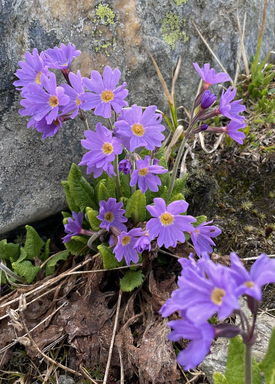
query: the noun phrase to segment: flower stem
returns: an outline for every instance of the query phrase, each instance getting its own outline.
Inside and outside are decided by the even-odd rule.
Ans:
[[[87,119],[85,113],[80,109],[79,108],[80,114],[80,118],[86,130],[89,130],[89,127]]]
[[[247,345],[246,343],[245,360],[245,384],[252,384],[252,345]]]
[[[115,156],[114,166],[114,170],[116,174],[115,178],[116,182],[117,192],[118,201],[119,201],[121,196],[122,196],[120,184],[119,172],[118,165],[118,155]]]

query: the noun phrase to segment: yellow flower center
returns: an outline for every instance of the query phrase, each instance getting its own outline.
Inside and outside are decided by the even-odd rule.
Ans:
[[[104,218],[106,221],[111,222],[113,221],[114,217],[113,213],[111,212],[106,212]]]
[[[113,146],[109,143],[105,143],[102,148],[104,154],[110,155],[113,151]]]
[[[143,176],[147,175],[148,171],[148,168],[143,168],[141,169],[140,169],[138,173],[140,175],[138,176]]]
[[[41,84],[40,77],[42,73],[41,70],[37,75],[35,79],[36,84]]]
[[[121,241],[121,244],[125,246],[126,245],[130,242],[131,239],[130,236],[127,235],[123,237]]]
[[[212,302],[217,305],[221,305],[223,300],[224,294],[225,296],[225,291],[223,289],[219,288],[214,288],[212,292],[211,297]]]
[[[53,95],[53,96],[50,97],[49,102],[50,106],[52,107],[56,107],[58,105],[59,101],[57,97]]]
[[[250,281],[246,281],[244,284],[245,286],[249,288],[253,288],[254,286],[254,282]]]
[[[110,90],[106,90],[108,91],[103,91],[101,95],[101,100],[106,103],[113,100],[114,99],[114,95],[112,91]]]
[[[80,105],[81,103],[81,102],[77,96],[76,101],[76,105]]]
[[[160,219],[161,224],[165,226],[170,225],[173,223],[174,219],[173,215],[169,213],[165,212],[166,213],[161,214]]]
[[[134,134],[139,137],[144,135],[145,130],[141,124],[134,124],[131,129]]]

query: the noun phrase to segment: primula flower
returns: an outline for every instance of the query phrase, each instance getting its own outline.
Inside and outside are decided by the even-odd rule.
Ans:
[[[225,132],[234,140],[240,144],[243,144],[243,139],[245,138],[245,134],[242,132],[238,130],[244,128],[245,128],[246,124],[244,122],[243,124],[239,122],[233,121],[231,121],[225,128]]]
[[[167,172],[167,169],[165,169],[161,166],[157,165],[150,165],[150,156],[146,155],[144,160],[140,159],[141,160],[136,161],[137,170],[133,171],[131,178],[130,185],[131,187],[138,183],[138,186],[144,195],[148,187],[151,192],[158,192],[158,185],[161,185],[161,182],[158,176],[154,174],[163,174]]]
[[[131,152],[137,148],[143,146],[149,150],[153,150],[157,147],[161,147],[161,143],[164,139],[164,135],[159,132],[166,130],[164,126],[160,124],[162,118],[162,114],[156,114],[155,112],[157,108],[156,106],[149,106],[142,114],[142,108],[134,105],[129,109],[123,110],[123,121],[121,117],[115,124],[116,128],[118,128],[117,133],[118,136],[121,137],[123,145],[127,147]],[[123,141],[123,136],[127,140]]]
[[[245,110],[247,108],[243,105],[239,105],[242,100],[242,99],[230,103],[234,98],[236,94],[236,89],[234,89],[231,93],[231,85],[225,93],[223,89],[223,91],[221,96],[220,105],[218,110],[221,114],[238,123],[242,123],[245,118],[244,116],[239,116],[239,113]]]
[[[64,244],[70,241],[71,241],[71,237],[79,235],[82,229],[83,217],[83,213],[80,211],[78,214],[74,212],[72,212],[72,214],[73,218],[68,218],[68,224],[64,224],[65,232],[69,234],[62,238]]]
[[[151,251],[151,240],[150,242],[148,231],[144,231],[142,235],[136,242],[134,246],[134,250],[135,249],[140,253],[141,253],[145,250]]]
[[[214,221],[208,221],[210,222],[205,222],[196,227],[192,233],[191,231],[191,238],[196,252],[199,257],[203,252],[208,252],[212,253],[213,251],[211,246],[215,245],[216,244],[212,241],[211,237],[216,237],[221,234],[222,231],[217,227],[215,226],[210,226],[206,227],[206,224],[207,225],[213,222]]]
[[[147,222],[146,229],[149,233],[150,240],[155,239],[158,235],[157,243],[160,248],[163,244],[167,249],[169,246],[176,247],[178,241],[185,242],[185,236],[183,231],[190,232],[194,231],[194,227],[190,224],[196,221],[195,217],[189,216],[184,216],[179,214],[186,211],[188,207],[188,203],[182,200],[176,201],[173,202],[166,207],[165,201],[161,198],[154,198],[154,206],[148,205],[146,207],[147,209],[154,218],[151,219]]]
[[[229,81],[231,80],[227,73],[218,73],[216,74],[214,69],[210,68],[210,64],[204,64],[204,68],[200,68],[198,64],[197,63],[193,63],[194,66],[196,70],[199,74],[204,82],[204,89],[208,89],[210,85],[224,82]]]
[[[129,266],[132,260],[133,263],[137,263],[139,259],[139,256],[137,252],[134,248],[135,243],[136,244],[137,240],[142,234],[142,229],[140,228],[134,228],[127,233],[127,232],[123,231],[121,233],[118,237],[118,242],[115,248],[114,249],[115,256],[119,262],[122,260],[123,256],[124,256],[127,265]]]
[[[249,273],[245,268],[241,262],[236,254],[232,252],[230,255],[231,257],[231,269],[235,272],[234,277],[238,285],[236,289],[236,294],[239,296],[245,294],[254,298],[259,301],[262,299],[262,294],[261,287],[264,285],[275,282],[275,260],[270,260],[267,255],[261,254],[260,256],[252,266]]]
[[[174,341],[178,341],[182,338],[191,340],[186,349],[179,352],[177,358],[178,363],[183,366],[185,370],[193,369],[200,363],[201,363],[208,353],[209,353],[212,341],[215,336],[215,331],[214,327],[207,322],[196,324],[188,320],[176,320],[168,322],[168,326],[172,328],[172,332],[168,336],[169,340]]]
[[[203,95],[201,101],[201,107],[202,109],[206,109],[208,108],[215,102],[216,98],[215,94],[213,94],[208,90],[206,90]]]
[[[126,226],[122,223],[127,222],[127,218],[123,216],[126,210],[122,209],[123,204],[124,203],[120,202],[117,203],[115,198],[109,198],[107,202],[103,200],[99,204],[100,208],[99,210],[99,214],[97,218],[102,221],[100,225],[100,228],[106,228],[109,232],[110,226],[114,226],[121,230],[122,231],[127,231],[127,230]]]
[[[124,173],[126,176],[126,174],[130,174],[132,167],[132,166],[129,160],[128,159],[124,159],[119,162],[119,171]]]
[[[71,45],[70,41],[66,47],[62,42],[61,47],[62,48],[54,47],[54,49],[47,49],[45,52],[46,58],[46,62],[49,67],[52,68],[60,69],[61,70],[68,69],[73,59],[81,54],[81,51],[77,50],[76,51],[75,45]]]
[[[69,80],[71,84],[71,86],[67,85],[69,84],[64,84],[60,85],[64,88],[66,95],[70,96],[70,102],[63,108],[63,112],[65,113],[69,112],[74,111],[71,116],[73,120],[77,115],[79,113],[79,109],[82,108],[83,101],[79,100],[79,96],[85,92],[84,87],[82,83],[82,77],[79,70],[78,70],[76,76],[74,73],[70,72],[68,76],[69,76]]]
[[[87,165],[87,174],[94,172],[94,177],[96,178],[100,176],[104,171],[111,177],[115,175],[113,165],[110,163],[115,159],[115,155],[122,154],[122,148],[118,139],[112,137],[112,132],[105,127],[100,124],[102,123],[97,123],[96,128],[96,132],[89,130],[85,131],[84,134],[87,140],[81,140],[82,147],[91,150],[83,156],[82,160],[78,165]]]
[[[69,96],[65,95],[64,88],[56,86],[56,79],[55,75],[51,72],[49,80],[44,74],[41,74],[40,79],[43,88],[36,84],[32,84],[28,86],[27,91],[24,95],[26,99],[33,103],[33,106],[31,112],[33,114],[36,121],[42,120],[46,115],[46,120],[48,124],[50,124],[57,119],[60,106],[62,107],[66,105],[70,100]]]
[[[127,85],[125,82],[117,88],[115,88],[121,76],[121,73],[118,68],[113,71],[109,66],[105,66],[102,79],[100,73],[94,70],[91,73],[90,79],[86,78],[83,78],[83,83],[86,88],[91,91],[84,94],[80,96],[80,100],[85,102],[81,109],[88,110],[95,109],[94,111],[95,115],[102,116],[106,118],[111,118],[111,107],[116,113],[120,113],[123,107],[129,105],[124,99],[128,94],[128,90],[123,88]]]
[[[31,55],[30,51],[25,53],[25,61],[19,61],[19,66],[23,69],[18,69],[15,74],[19,79],[13,83],[17,87],[25,87],[31,84],[36,84],[41,85],[40,77],[42,73],[48,77],[50,73],[48,70],[48,67],[46,67],[45,60],[43,52],[39,55],[37,50],[35,47]]]
[[[45,117],[42,120],[34,122],[33,128],[36,128],[38,132],[43,133],[42,139],[46,139],[45,138],[54,136],[58,131],[61,126],[62,128],[62,119],[59,117],[58,116],[56,120],[53,120],[51,124],[48,124]]]
[[[204,269],[207,276],[201,276],[196,270],[189,268],[179,280],[180,289],[175,290],[173,293],[173,301],[178,304],[178,309],[185,311],[186,317],[191,320],[194,319],[199,323],[208,319],[217,312],[220,319],[222,320],[229,316],[235,309],[239,309],[238,298],[235,292],[236,284],[233,277],[233,274],[230,269],[221,265],[217,265],[212,262],[213,261],[206,259],[203,264]]]

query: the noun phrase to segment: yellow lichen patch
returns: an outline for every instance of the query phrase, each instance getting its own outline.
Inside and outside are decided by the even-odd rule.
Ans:
[[[106,103],[113,100],[114,99],[114,95],[112,91],[110,90],[105,90],[107,91],[103,91],[101,95],[101,100]]]
[[[254,282],[250,281],[248,281],[244,283],[245,286],[249,288],[253,288],[254,286]]]
[[[140,176],[144,176],[148,174],[148,168],[141,168],[138,173],[139,175]]]
[[[52,107],[56,107],[58,105],[59,101],[59,99],[55,96],[54,95],[50,97],[49,102],[50,106]]]
[[[167,212],[166,212],[162,214],[161,213],[160,220],[161,224],[165,226],[170,225],[173,223],[174,219],[173,215]]]
[[[131,129],[134,134],[139,137],[143,136],[145,131],[144,127],[140,124],[134,124]]]
[[[223,289],[219,288],[215,288],[215,290],[214,288],[211,294],[211,299],[213,303],[217,305],[221,305],[223,300],[224,294],[225,296],[225,291]]]
[[[102,148],[103,153],[109,155],[113,152],[113,148],[112,144],[108,143],[105,143]]]
[[[112,222],[114,218],[114,216],[112,212],[106,212],[104,218],[107,222]]]
[[[130,236],[127,235],[123,237],[121,241],[121,244],[125,246],[125,245],[129,244],[130,240],[131,240]]]
[[[41,84],[40,77],[42,73],[41,70],[36,77],[35,80],[36,84]]]

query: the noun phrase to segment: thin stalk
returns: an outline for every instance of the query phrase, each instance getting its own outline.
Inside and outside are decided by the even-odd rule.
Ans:
[[[80,114],[80,118],[86,130],[89,130],[89,127],[86,115],[85,114],[80,108],[79,110]]]
[[[110,130],[113,131],[113,127],[112,123],[111,118],[108,118],[108,119],[110,126]]]
[[[245,384],[252,384],[252,346],[250,345],[246,345],[245,358]]]
[[[267,6],[268,0],[265,0],[264,8],[263,12],[263,16],[261,29],[257,45],[256,55],[255,56],[251,71],[252,73],[252,75],[256,73],[260,53],[262,41],[265,26],[265,22],[266,16]]]
[[[119,172],[118,165],[118,155],[116,155],[115,158],[114,166],[114,170],[116,174],[115,179],[116,180],[117,194],[118,199],[119,201],[121,196],[122,196],[120,184]]]
[[[135,161],[134,159],[131,163],[132,164],[131,177],[132,175],[132,174],[134,171],[136,167]],[[136,190],[136,185],[135,185],[131,187],[131,194],[133,195]]]

